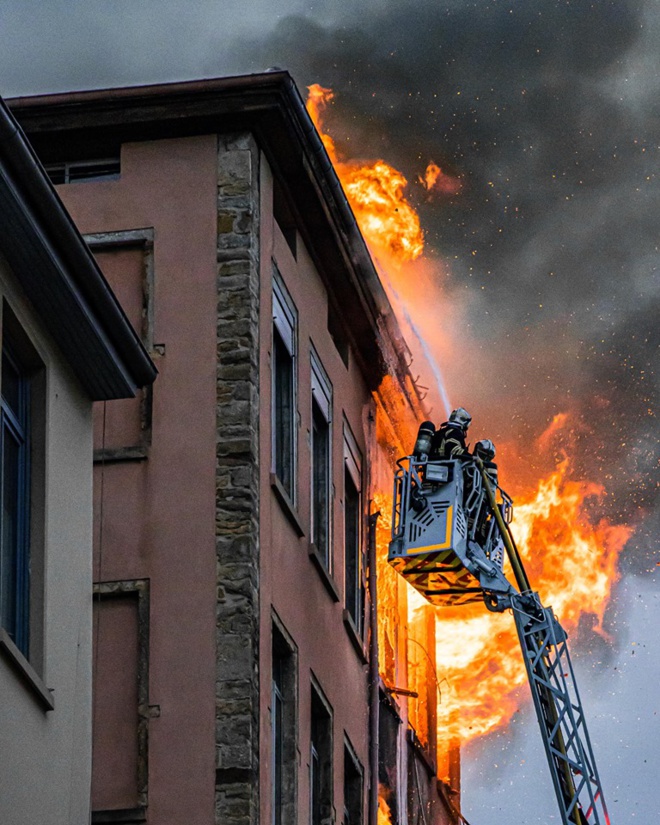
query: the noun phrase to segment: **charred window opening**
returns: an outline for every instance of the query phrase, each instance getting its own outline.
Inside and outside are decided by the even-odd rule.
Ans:
[[[380,697],[379,730],[379,797],[382,805],[388,806],[390,822],[398,822],[397,796],[399,753],[399,727],[402,721],[394,710],[390,701],[385,694],[381,692]]]
[[[362,766],[349,743],[345,741],[344,748],[344,808],[343,825],[363,825],[363,771]]]
[[[296,360],[295,356],[296,350],[297,316],[295,307],[276,269],[273,280],[273,337],[272,360],[272,453],[273,471],[281,483],[291,502],[295,503],[296,493],[295,476],[296,460]]]
[[[428,763],[421,756],[414,744],[414,734],[409,731],[408,741],[407,772],[407,813],[409,822],[417,823],[432,820],[432,807],[431,790],[435,775],[429,770]]]
[[[331,458],[332,386],[316,353],[312,349],[311,356],[312,404],[311,417],[311,455],[312,465],[311,470],[312,488],[311,492],[312,508],[312,540],[326,569],[331,569],[330,546],[331,525],[330,521],[331,489]]]
[[[363,616],[364,592],[361,529],[362,522],[361,487],[361,456],[354,438],[346,422],[344,422],[344,544],[345,566],[345,602],[347,610],[359,635],[363,633]]]
[[[279,181],[275,178],[273,192],[273,211],[274,217],[294,258],[297,258],[297,228],[295,218]]]
[[[112,157],[53,163],[46,164],[45,169],[53,184],[66,184],[76,182],[90,182],[102,180],[117,180],[120,176],[120,157]]]
[[[329,825],[332,821],[333,808],[332,804],[333,790],[332,759],[332,716],[330,708],[318,690],[312,685],[311,720],[310,758],[310,819],[311,825]]]
[[[276,624],[273,624],[272,637],[272,703],[271,708],[272,730],[272,825],[293,825],[295,821],[296,791],[296,703],[297,667],[295,648]]]

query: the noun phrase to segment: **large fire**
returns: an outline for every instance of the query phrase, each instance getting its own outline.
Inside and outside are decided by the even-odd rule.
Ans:
[[[531,581],[545,605],[552,606],[568,633],[576,630],[583,616],[599,631],[612,586],[617,581],[617,557],[632,532],[627,526],[614,526],[603,519],[595,525],[589,517],[589,504],[604,493],[598,484],[572,480],[570,459],[565,457],[552,473],[532,484],[519,483],[512,528]],[[452,743],[469,741],[507,723],[521,702],[520,689],[526,679],[513,619],[509,614],[490,614],[481,603],[465,607],[436,610],[436,648],[438,700],[438,742],[450,747]],[[423,254],[424,240],[418,216],[405,197],[406,178],[382,160],[359,163],[340,158],[334,142],[322,129],[322,114],[334,93],[316,84],[310,87],[308,108],[343,185],[357,221],[385,282],[393,283],[396,292],[413,261]],[[378,529],[381,668],[386,684],[396,680],[394,657],[397,583],[386,563],[389,520],[384,517]],[[460,192],[460,180],[442,174],[441,168],[432,162],[418,180],[428,192],[435,188],[452,195]],[[567,425],[567,415],[557,415],[535,445],[544,452],[557,432]],[[408,587],[408,621],[410,626],[422,613],[421,596]],[[391,497],[388,487],[373,497],[384,515],[389,516]],[[505,465],[501,470],[504,485],[513,468]],[[424,671],[419,663],[410,670]],[[412,446],[414,432],[407,435]]]
[[[422,254],[424,243],[419,217],[403,194],[408,181],[401,173],[382,160],[363,163],[343,160],[339,157],[334,141],[321,127],[321,116],[326,106],[334,97],[333,92],[316,84],[309,87],[308,109],[341,182],[367,244],[378,253],[386,252],[403,262],[416,259]]]
[[[552,607],[569,634],[577,629],[582,617],[590,619],[599,630],[612,586],[617,581],[617,558],[632,531],[629,527],[612,525],[603,520],[593,525],[586,512],[589,500],[603,495],[603,489],[597,484],[569,480],[570,460],[565,458],[555,471],[539,481],[536,489],[517,497],[512,529],[532,585],[539,593],[544,604]],[[457,737],[464,742],[507,723],[519,705],[521,698],[518,688],[527,681],[513,620],[509,614],[488,614],[480,604],[457,609],[438,611],[436,648],[439,671],[446,682],[447,692],[439,706],[438,727],[443,737]]]

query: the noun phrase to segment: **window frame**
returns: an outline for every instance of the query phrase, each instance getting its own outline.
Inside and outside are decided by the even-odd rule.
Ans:
[[[6,397],[0,380],[0,498],[2,502],[0,509],[0,624],[26,660],[30,660],[30,486],[31,479],[30,466],[31,451],[30,380],[29,370],[17,353],[13,341],[3,331],[2,344],[2,378],[5,379],[5,360],[17,376],[17,409],[13,409]],[[7,488],[5,474],[6,445],[8,435],[18,445],[15,486],[15,500],[11,509],[15,516],[15,535],[8,553],[5,548],[4,529],[5,496]],[[5,624],[5,607],[3,603],[3,591],[11,589],[13,605],[11,621]],[[8,587],[4,582],[5,561],[14,571]]]
[[[311,540],[321,561],[328,572],[332,572],[333,565],[332,552],[333,524],[332,514],[333,510],[333,390],[331,382],[313,345],[311,345],[310,352],[310,528]],[[317,460],[317,443],[324,451],[324,468],[322,467],[322,480],[317,473],[317,467],[321,462]],[[316,502],[324,496],[317,483],[321,480],[325,495],[325,507],[320,509]],[[319,517],[324,515],[324,519],[319,531]]]
[[[364,769],[351,743],[345,733],[344,740],[344,772],[343,776],[344,782],[344,793],[342,825],[364,825]],[[353,810],[352,800],[347,797],[354,796],[356,804]],[[356,788],[351,786],[352,782],[356,783],[358,793],[354,793]]]
[[[343,425],[343,485],[344,553],[344,604],[349,616],[360,639],[362,638],[364,629],[364,612],[365,598],[364,563],[363,554],[364,550],[362,508],[363,504],[362,493],[362,455],[348,423],[344,418]],[[347,511],[347,476],[352,483],[357,494],[355,534],[356,545],[354,550],[355,560],[355,579],[354,584],[355,600],[353,606],[349,602],[349,559]],[[351,607],[355,608],[355,616]]]
[[[298,322],[297,310],[275,264],[273,264],[272,295],[272,314],[273,318],[271,360],[271,470],[294,506],[297,502],[297,459],[298,455],[297,440],[298,427],[297,402],[297,344]],[[285,434],[280,425],[278,401],[281,395],[278,367],[280,353],[289,357],[287,370],[290,416]],[[280,439],[286,434],[290,443],[282,443]],[[288,469],[289,479],[284,471]]]
[[[333,726],[333,710],[316,679],[312,675],[311,686],[310,721],[309,765],[309,825],[322,825],[333,820],[334,771],[333,766],[334,747]],[[317,786],[319,791],[319,798],[315,797],[314,791]],[[317,764],[317,773],[313,770]]]
[[[296,754],[298,749],[298,696],[297,692],[298,680],[298,654],[297,647],[273,610],[271,630],[271,812],[270,820],[271,825],[295,825],[296,820],[298,775]],[[278,742],[280,747],[280,763],[278,767],[277,748]],[[277,703],[279,699],[281,714],[277,715]]]
[[[45,170],[53,185],[66,185],[81,182],[91,182],[119,180],[121,176],[121,162],[119,154],[100,158],[93,158],[86,160],[62,161],[45,164]]]
[[[17,422],[25,429],[24,457],[21,484],[21,543],[19,549],[21,555],[20,631],[18,640],[15,632],[4,626],[0,610],[0,655],[12,667],[44,711],[48,712],[54,709],[53,692],[45,686],[45,493],[47,368],[35,344],[5,298],[2,297],[1,349],[3,356],[11,361],[22,377],[22,422],[18,422],[14,413],[7,409],[4,401],[0,400],[0,417],[3,421],[0,436],[0,448],[6,431],[15,430]],[[0,375],[0,397],[2,394],[2,383]],[[2,495],[2,481],[0,477],[0,495]]]

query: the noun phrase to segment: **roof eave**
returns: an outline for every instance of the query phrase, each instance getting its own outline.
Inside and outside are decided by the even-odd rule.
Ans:
[[[221,132],[243,127],[252,131],[281,181],[294,193],[293,201],[304,195],[306,209],[300,210],[301,218],[310,225],[302,234],[329,289],[350,292],[351,301],[341,300],[342,308],[353,312],[349,331],[355,342],[358,361],[371,389],[375,389],[385,373],[394,371],[403,383],[413,387],[408,368],[411,356],[336,172],[289,72],[280,70],[251,75],[148,86],[95,90],[10,100],[12,108],[33,140],[57,134],[68,140],[75,134],[108,133],[139,139],[154,137],[167,128],[169,134]],[[320,241],[319,230],[323,224],[331,237],[324,243]],[[344,271],[346,282],[343,287],[337,282],[338,267]]]
[[[62,204],[33,151],[4,103],[0,99],[0,202],[3,219],[0,223],[0,249],[25,293],[91,399],[98,400],[133,396],[138,388],[154,382],[157,371],[106,282],[89,250]]]

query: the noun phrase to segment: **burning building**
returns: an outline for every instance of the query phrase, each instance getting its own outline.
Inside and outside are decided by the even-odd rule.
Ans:
[[[519,506],[514,530],[523,553],[519,556],[512,537],[510,546],[524,589],[531,587],[522,563],[530,568],[543,600],[551,599],[571,632],[585,619],[599,632],[612,587],[618,579],[617,559],[633,530],[632,526],[612,523],[606,518],[593,517],[593,505],[605,497],[603,485],[582,480],[573,473],[575,422],[569,413],[559,413],[535,441],[538,463],[547,466],[547,474],[514,475],[512,482]],[[382,159],[361,160],[348,157],[324,131],[325,109],[335,96],[332,90],[311,86],[308,106],[341,179],[401,323],[415,349],[427,381],[437,384],[432,390],[435,401],[449,413],[450,405],[442,373],[437,362],[438,354],[465,367],[464,358],[457,359],[456,340],[469,349],[469,339],[452,318],[462,319],[460,304],[445,297],[441,285],[446,264],[439,260],[423,260],[424,239],[417,213],[406,199],[406,178]],[[436,612],[438,684],[445,683],[438,707],[439,753],[445,753],[450,787],[459,788],[456,754],[460,746],[507,724],[520,702],[519,688],[527,679],[511,617],[487,615],[480,597],[448,609],[449,600],[439,600],[444,606]],[[455,196],[461,192],[462,182],[430,162],[416,183],[437,196]],[[576,817],[573,780],[566,774],[563,791],[556,791],[567,805],[561,816]],[[597,782],[580,815],[599,822],[600,791]],[[510,462],[517,450],[509,440],[502,451]],[[479,380],[478,372],[461,387],[468,393]],[[539,716],[543,737],[549,733],[545,717]],[[593,777],[598,773],[585,763],[583,775]],[[547,660],[551,671],[561,669],[551,663],[559,648]],[[576,731],[566,731],[568,743],[573,741]],[[410,570],[412,581],[424,574]],[[564,743],[558,742],[558,752],[565,753]],[[529,673],[531,685],[537,676]]]
[[[275,71],[247,77],[19,99],[11,105],[139,336],[159,367],[159,380],[136,399],[97,407],[95,424],[94,695],[92,822],[291,823],[418,821],[446,823],[454,817],[453,803],[436,777],[457,781],[455,750],[446,747],[437,762],[436,616],[385,563],[394,459],[407,453],[423,408],[397,321],[325,148],[288,73]],[[415,241],[398,241],[406,255],[416,255]]]

